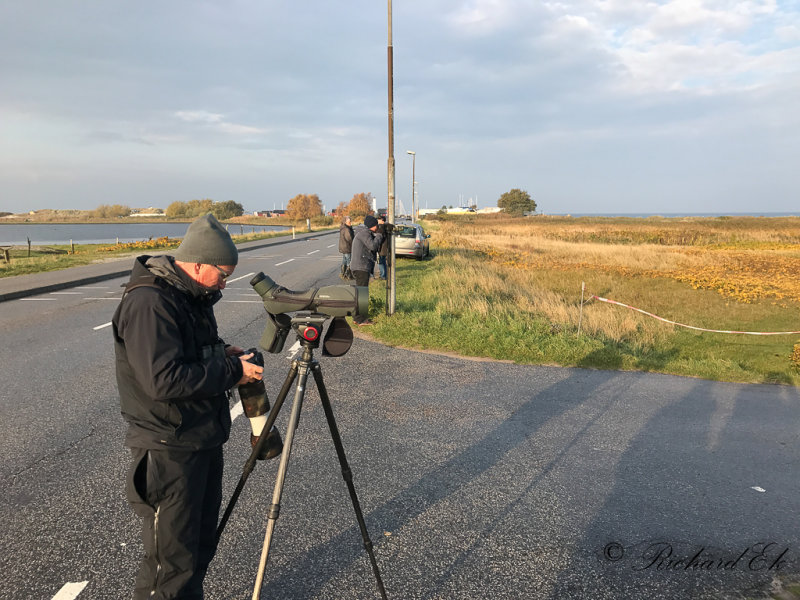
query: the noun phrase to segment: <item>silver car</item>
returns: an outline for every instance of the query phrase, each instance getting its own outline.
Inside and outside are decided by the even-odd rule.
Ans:
[[[398,224],[395,229],[395,256],[413,256],[419,261],[429,255],[429,242],[430,234],[426,235],[421,225],[417,224]]]

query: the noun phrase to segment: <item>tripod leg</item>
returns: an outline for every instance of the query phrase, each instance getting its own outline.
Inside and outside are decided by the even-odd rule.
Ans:
[[[308,365],[301,363],[299,370],[299,377],[295,392],[294,401],[286,433],[283,450],[278,470],[271,504],[269,509],[267,527],[260,561],[253,593],[252,600],[259,600],[273,532],[280,510],[280,502],[295,432],[299,421],[308,375]]]
[[[246,462],[242,474],[235,490],[225,510],[222,518],[218,526],[216,534],[217,541],[219,541],[222,533],[243,489],[246,482],[256,463],[258,456],[267,440],[267,436],[263,435],[252,452],[250,456]],[[282,406],[290,388],[298,372],[298,366],[297,361],[294,361],[272,408],[270,412],[265,426],[264,431],[270,431]]]
[[[336,424],[332,409],[322,376],[320,365],[315,362],[311,367],[334,444],[341,468],[344,481],[346,482],[361,533],[364,547],[368,554],[382,600],[387,600],[384,586],[373,550],[373,545],[369,536],[353,483],[352,472],[348,464],[338,428]]]

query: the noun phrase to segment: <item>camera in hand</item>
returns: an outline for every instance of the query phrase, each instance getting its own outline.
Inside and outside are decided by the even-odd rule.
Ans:
[[[258,380],[253,382],[239,385],[238,391],[244,412],[251,424],[251,447],[255,447],[262,433],[267,420],[267,413],[271,409],[263,380]],[[268,434],[268,439],[264,448],[257,458],[261,460],[274,458],[281,453],[283,446],[281,437],[274,425]],[[262,367],[264,363],[263,355],[256,348],[252,348],[246,352],[254,355],[247,361]]]

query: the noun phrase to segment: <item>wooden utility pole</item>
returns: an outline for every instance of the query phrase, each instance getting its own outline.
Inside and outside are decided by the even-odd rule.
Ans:
[[[387,49],[388,69],[388,132],[389,154],[387,167],[388,173],[387,177],[388,183],[388,223],[395,224],[395,170],[394,145],[393,85],[393,57],[392,34],[392,1],[388,0],[388,45]],[[396,297],[395,244],[395,236],[391,234],[388,246],[389,258],[387,262],[388,276],[387,281],[389,288],[387,307],[387,315],[393,315],[395,311]]]

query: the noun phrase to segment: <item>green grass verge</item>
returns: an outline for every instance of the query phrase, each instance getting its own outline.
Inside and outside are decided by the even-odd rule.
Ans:
[[[664,324],[664,333],[646,342],[634,337],[620,341],[578,333],[574,324],[553,322],[542,316],[516,308],[513,304],[478,289],[463,288],[463,293],[473,295],[476,301],[495,307],[487,317],[465,310],[450,312],[445,307],[452,304],[442,292],[442,275],[451,261],[447,253],[441,253],[431,260],[420,262],[398,259],[397,264],[396,310],[394,316],[386,317],[386,294],[383,282],[373,282],[370,288],[371,313],[376,324],[366,330],[376,339],[391,345],[456,353],[462,355],[512,361],[521,364],[548,364],[589,368],[657,372],[722,381],[800,385],[800,370],[791,360],[792,349],[800,336],[759,336],[701,333]],[[744,321],[751,331],[800,331],[797,311],[766,302],[743,305],[734,303],[711,291],[693,290],[679,282],[663,279],[635,279],[627,283],[634,289],[656,287],[663,304],[657,308],[671,314],[683,314],[688,324],[728,330],[740,330]],[[573,287],[576,304],[580,297],[580,277],[576,276]],[[607,307],[623,316],[624,308]]]

